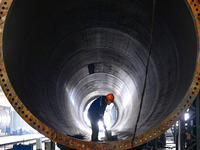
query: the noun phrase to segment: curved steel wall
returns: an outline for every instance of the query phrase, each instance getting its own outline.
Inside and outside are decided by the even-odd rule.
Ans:
[[[14,1],[4,0],[1,4],[0,12],[1,32],[1,49],[0,82],[5,94],[15,109],[30,125],[49,138],[63,145],[77,149],[129,149],[137,115],[143,86],[150,34],[151,24],[152,1],[147,0],[119,1],[114,0],[106,1],[100,0],[74,1],[40,2],[29,0]],[[199,5],[197,1],[175,0],[170,0],[166,2],[157,0],[156,9],[155,28],[153,38],[153,46],[143,107],[134,143],[135,146],[148,142],[164,132],[177,121],[192,103],[199,90],[199,28]],[[111,92],[115,94],[118,111],[118,119],[112,130],[121,140],[110,142],[89,142],[89,136],[90,128],[83,122],[83,112],[88,101],[99,95],[106,94]],[[81,133],[87,135],[85,140],[74,139],[70,136]],[[91,64],[94,69],[89,69]]]

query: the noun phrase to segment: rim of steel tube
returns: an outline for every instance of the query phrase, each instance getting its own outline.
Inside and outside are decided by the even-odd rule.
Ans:
[[[25,106],[18,97],[13,88],[9,80],[5,67],[3,56],[2,42],[3,32],[5,22],[8,11],[13,0],[2,0],[0,7],[0,83],[5,94],[8,99],[13,107],[22,118],[30,125],[45,136],[58,143],[65,146],[76,149],[116,149],[127,149],[131,148],[131,138],[124,140],[120,141],[98,142],[92,142],[76,139],[60,133],[49,127],[42,122],[33,115]],[[184,98],[174,111],[162,122],[157,126],[149,131],[135,137],[133,144],[134,147],[145,143],[157,137],[163,133],[173,125],[174,125],[176,121],[180,119],[183,114],[190,106],[193,102],[199,91],[200,79],[200,61],[198,58],[198,62],[195,75],[191,85]],[[189,5],[193,14],[194,21],[196,25],[196,32],[198,32],[198,38],[200,35],[200,14],[199,10],[200,6],[197,0],[187,0]],[[198,42],[198,52],[199,52],[200,39]],[[200,56],[198,53],[198,57]]]

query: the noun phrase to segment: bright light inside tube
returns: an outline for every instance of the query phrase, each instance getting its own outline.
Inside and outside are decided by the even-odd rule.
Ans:
[[[190,116],[189,113],[185,113],[185,116],[184,117],[185,121],[188,120]]]
[[[110,104],[109,106],[108,104],[104,113],[104,120],[106,127],[107,130],[110,130],[116,121],[117,117],[117,110],[115,105],[114,104]],[[83,115],[85,123],[90,127],[91,127],[90,121],[87,115],[88,111],[89,108],[93,101],[91,101],[86,107]],[[99,131],[102,132],[104,132],[104,129],[103,122],[101,121],[98,122],[99,127]]]
[[[109,130],[111,128],[112,124],[111,116],[110,115],[108,111],[105,111],[104,116],[104,122],[106,126],[106,129]],[[100,132],[102,130],[104,130],[103,122],[101,121],[98,122]]]

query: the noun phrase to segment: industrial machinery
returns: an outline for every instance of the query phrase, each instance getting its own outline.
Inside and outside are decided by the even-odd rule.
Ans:
[[[152,16],[153,0],[59,0],[55,1],[17,0],[2,0],[0,7],[0,82],[5,94],[15,109],[27,123],[50,139],[64,146],[76,149],[129,149],[150,141],[160,135],[176,122],[192,103],[199,91],[200,77],[199,46],[200,8],[197,0],[157,0],[155,6],[155,18],[151,53],[145,93],[141,113],[136,132],[136,136],[132,143],[132,138],[136,121],[138,115],[144,81],[151,29],[152,29]],[[118,141],[90,142],[90,129],[85,120],[83,115],[88,104],[98,96],[107,94],[113,92],[115,96],[116,119],[111,126],[112,134],[118,136]],[[79,134],[85,135],[83,140],[74,137]]]

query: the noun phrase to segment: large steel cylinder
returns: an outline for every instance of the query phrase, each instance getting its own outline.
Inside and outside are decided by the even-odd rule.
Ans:
[[[139,110],[144,82],[151,35],[153,0],[61,0],[55,1],[17,0],[3,0],[0,9],[0,23],[1,27],[0,34],[1,57],[0,70],[0,82],[5,94],[13,106],[26,122],[46,136],[62,145],[77,149],[127,149],[132,146],[131,142]],[[177,121],[192,103],[199,90],[199,25],[200,17],[199,4],[197,0],[157,0],[155,6],[154,29],[152,41],[152,53],[151,53],[145,93],[140,117],[133,146],[137,146],[152,140],[164,132]],[[98,96],[113,92],[115,96],[116,119],[111,127],[112,133],[118,136],[118,140],[110,142],[90,142],[91,129],[84,120],[84,112],[88,103]],[[84,140],[71,137],[78,134],[86,135]]]

